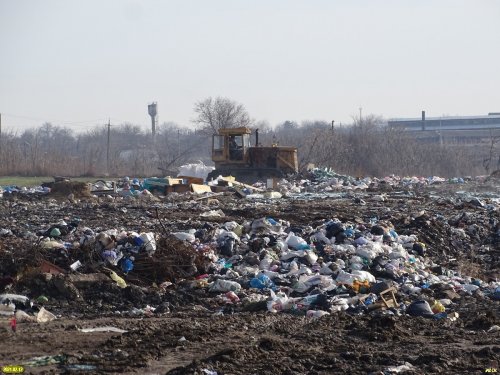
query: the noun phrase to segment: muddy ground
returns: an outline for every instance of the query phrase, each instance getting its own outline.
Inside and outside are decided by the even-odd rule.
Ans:
[[[79,297],[63,296],[52,290],[46,290],[36,274],[36,263],[44,257],[64,268],[70,261],[40,251],[23,233],[40,231],[62,219],[81,219],[80,225],[101,229],[121,228],[159,233],[201,227],[205,222],[218,223],[268,217],[286,220],[294,227],[316,226],[331,218],[337,218],[344,222],[367,223],[373,218],[391,223],[399,234],[416,234],[428,247],[428,255],[442,265],[488,282],[499,278],[500,237],[497,184],[468,186],[445,185],[420,189],[393,189],[389,191],[347,192],[333,196],[316,196],[260,202],[239,199],[230,194],[202,200],[191,196],[176,196],[152,202],[125,201],[106,198],[65,199],[46,196],[9,196],[0,201],[1,228],[10,228],[14,234],[0,238],[1,274],[24,273],[9,291],[36,298],[41,294],[49,296],[44,308],[59,316],[57,320],[43,324],[20,322],[16,333],[12,333],[6,317],[0,319],[0,365],[19,364],[40,356],[57,356],[52,364],[26,366],[26,373],[203,374],[382,374],[406,364],[407,374],[480,374],[491,368],[500,369],[500,332],[489,329],[500,324],[500,303],[481,293],[459,295],[450,311],[458,312],[460,318],[435,320],[395,314],[337,312],[319,319],[308,318],[301,314],[268,312],[265,303],[227,305],[205,289],[190,289],[189,280],[177,279],[165,290],[151,284],[144,275],[131,273],[128,277],[129,287],[123,290],[110,281],[102,281],[79,289]],[[111,326],[128,331],[125,333],[103,332],[83,333],[80,328]],[[207,219],[199,215],[211,209],[221,209],[226,216]],[[467,237],[456,237],[454,228],[468,229]],[[442,291],[429,289],[426,293],[442,298]],[[88,261],[97,273],[100,266],[90,257]],[[146,305],[159,308],[153,313],[143,312]],[[382,193],[386,194],[385,202],[372,198]],[[473,196],[478,196],[487,207],[472,200]],[[397,298],[404,301],[406,296],[398,293]],[[469,189],[470,195],[458,193]]]

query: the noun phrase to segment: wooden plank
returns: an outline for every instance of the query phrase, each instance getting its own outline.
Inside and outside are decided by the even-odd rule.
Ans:
[[[262,192],[266,190],[262,189],[249,185],[239,182],[234,179],[234,177],[230,177],[232,178],[230,179],[226,177],[222,177],[223,180],[233,183],[233,185],[241,186],[246,188]]]
[[[394,294],[397,290],[393,287],[390,288],[380,293],[380,297],[387,307],[388,308],[394,307],[395,309],[398,305],[397,301]],[[387,294],[389,298],[384,298],[386,294]]]
[[[223,191],[222,193],[215,193],[211,195],[198,198],[195,199],[195,201],[197,201],[209,198],[220,196],[224,195]]]

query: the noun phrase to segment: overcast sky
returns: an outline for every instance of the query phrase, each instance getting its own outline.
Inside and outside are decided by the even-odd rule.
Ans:
[[[163,0],[0,0],[0,110],[3,128],[14,129],[37,126],[46,121],[83,131],[111,118],[112,123],[129,122],[147,127],[149,123],[147,103],[158,101],[159,122],[172,121],[184,126],[192,125],[194,103],[207,97],[223,96],[242,103],[255,120],[266,120],[272,125],[285,121],[321,120],[347,123],[360,113],[381,115],[386,118],[419,116],[424,108],[428,116],[453,115],[481,115],[500,110],[500,0],[345,0],[251,0]]]

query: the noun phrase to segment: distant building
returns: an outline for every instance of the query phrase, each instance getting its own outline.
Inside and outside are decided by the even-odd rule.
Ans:
[[[434,117],[426,118],[423,111],[422,118],[392,119],[388,121],[388,126],[395,129],[400,129],[411,132],[414,132],[418,139],[429,142],[453,142],[474,144],[478,143],[482,143],[494,136],[500,136],[500,113],[491,113],[486,116],[476,116]]]

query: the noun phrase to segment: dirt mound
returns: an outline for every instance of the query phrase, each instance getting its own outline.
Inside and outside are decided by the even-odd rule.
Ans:
[[[76,197],[91,197],[91,188],[90,184],[82,182],[76,181],[58,181],[60,182],[49,183],[44,185],[51,189],[51,195],[67,196],[72,194]]]

